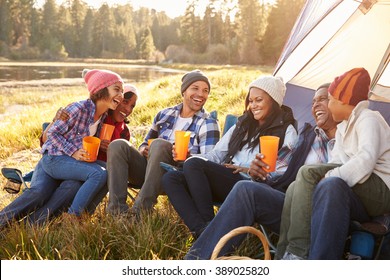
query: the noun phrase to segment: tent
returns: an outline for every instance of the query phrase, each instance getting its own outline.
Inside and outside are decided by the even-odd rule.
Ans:
[[[372,81],[370,96],[370,108],[380,111],[390,124],[390,68],[389,64],[390,56],[390,0],[308,0],[297,19],[274,70],[274,76],[282,76],[287,85],[285,104],[291,107],[300,126],[305,122],[314,122],[311,113],[311,99],[316,88],[325,82],[332,82],[335,77],[355,67],[365,67],[370,74]]]

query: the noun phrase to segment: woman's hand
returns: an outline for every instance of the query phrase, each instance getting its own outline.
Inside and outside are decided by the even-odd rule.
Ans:
[[[87,161],[89,158],[89,154],[86,150],[82,149],[77,150],[74,154],[73,152],[72,157],[79,161]]]
[[[233,164],[224,164],[224,166],[230,169],[233,169],[233,172],[234,174],[242,172],[245,173],[247,173],[249,169],[250,168],[238,166]]]
[[[259,153],[260,154],[256,154],[256,156],[254,160],[252,161],[249,169],[247,173],[251,176],[252,179],[256,181],[261,180],[265,181],[267,177],[267,172],[264,170],[270,167],[262,160],[264,156],[263,155]]]
[[[99,151],[103,151],[103,152],[107,153],[108,146],[110,143],[110,141],[108,140],[101,140],[100,147],[99,146]]]

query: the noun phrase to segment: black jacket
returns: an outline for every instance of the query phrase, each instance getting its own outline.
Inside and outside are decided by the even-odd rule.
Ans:
[[[290,124],[295,126],[296,121],[294,120],[292,109],[284,105],[281,105],[281,113],[273,119],[270,125],[263,129],[259,131],[258,137],[267,135],[276,136],[280,137],[279,145],[279,149],[281,148],[284,142],[285,135],[287,128]],[[235,154],[242,148],[241,144],[246,136],[249,128],[249,120],[250,116],[247,112],[238,118],[236,126],[233,132],[229,144],[228,153],[224,163],[230,163]]]
[[[296,179],[296,176],[300,167],[303,166],[310,151],[315,138],[316,134],[313,128],[309,123],[305,123],[305,124],[299,136],[297,144],[295,149],[293,152],[291,160],[284,174],[275,181],[273,182],[268,182],[269,185],[278,190],[285,192],[290,184]]]

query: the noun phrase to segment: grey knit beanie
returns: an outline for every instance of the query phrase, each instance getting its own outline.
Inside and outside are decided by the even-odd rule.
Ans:
[[[197,81],[203,81],[207,83],[210,92],[210,90],[211,86],[209,80],[204,74],[204,73],[199,70],[194,70],[192,71],[187,73],[182,77],[181,82],[182,80],[181,91],[182,95],[191,84]]]
[[[254,87],[263,90],[269,94],[279,105],[280,107],[283,103],[284,98],[286,91],[286,87],[281,77],[267,76],[261,76],[252,82],[249,86],[249,90]]]

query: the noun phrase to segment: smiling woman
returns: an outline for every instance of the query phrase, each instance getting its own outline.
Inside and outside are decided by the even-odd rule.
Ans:
[[[83,76],[90,94],[90,98],[82,101],[73,103],[69,105],[64,109],[69,116],[69,120],[56,120],[47,132],[48,136],[48,140],[43,144],[42,149],[43,157],[38,165],[42,166],[40,173],[34,172],[31,187],[33,189],[35,181],[45,185],[46,182],[36,181],[33,179],[42,176],[44,179],[46,174],[57,180],[75,180],[83,182],[72,203],[69,209],[69,213],[79,216],[86,211],[89,204],[94,200],[99,198],[102,199],[107,191],[105,188],[106,182],[106,176],[105,163],[99,161],[91,163],[84,163],[89,160],[90,155],[83,148],[83,138],[87,136],[99,135],[100,130],[102,126],[101,120],[109,109],[115,110],[118,105],[123,99],[123,82],[121,77],[116,73],[106,70],[93,69],[83,71]]]

